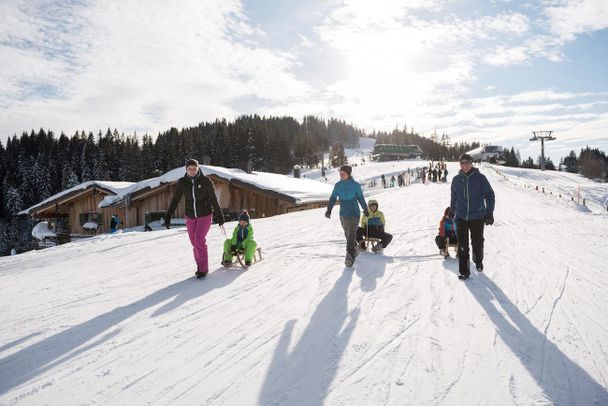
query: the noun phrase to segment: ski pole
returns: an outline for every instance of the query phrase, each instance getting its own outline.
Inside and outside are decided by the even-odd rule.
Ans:
[[[221,231],[225,238],[226,237],[227,239],[227,234],[224,226],[223,223],[220,227]]]

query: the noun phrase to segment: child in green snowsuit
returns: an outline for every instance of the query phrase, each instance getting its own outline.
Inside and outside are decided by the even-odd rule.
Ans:
[[[231,239],[226,239],[224,245],[224,265],[229,266],[232,262],[233,256],[238,250],[243,250],[245,255],[245,262],[246,266],[251,265],[257,245],[253,238],[253,229],[250,223],[250,217],[246,210],[239,215],[239,223],[235,228]]]

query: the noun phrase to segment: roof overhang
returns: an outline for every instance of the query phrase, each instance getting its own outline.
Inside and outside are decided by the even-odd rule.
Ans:
[[[65,205],[86,195],[91,193],[100,192],[107,195],[114,195],[114,192],[97,184],[92,184],[84,189],[78,190],[61,196],[56,199],[51,200],[43,205],[31,209],[26,213],[33,217],[46,217],[44,216],[64,212],[59,209],[59,206]]]

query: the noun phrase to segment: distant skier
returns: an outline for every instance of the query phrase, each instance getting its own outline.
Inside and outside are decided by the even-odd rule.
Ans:
[[[357,241],[361,249],[365,250],[366,248],[365,242],[363,241],[365,237],[380,238],[381,242],[376,246],[376,250],[382,250],[388,246],[393,237],[391,234],[385,232],[385,227],[386,223],[384,215],[382,211],[378,210],[379,206],[377,200],[371,198],[368,202],[368,209],[369,211],[368,215],[364,214],[361,216],[360,226],[357,231]]]
[[[213,185],[210,179],[203,174],[199,167],[198,161],[190,158],[186,163],[186,174],[177,181],[175,192],[165,215],[164,224],[166,228],[170,228],[170,220],[182,197],[185,196],[185,215],[187,231],[193,248],[194,257],[197,265],[196,277],[204,277],[208,272],[208,251],[206,241],[206,237],[211,225],[213,214],[220,227],[224,222],[223,214],[217,200]]]
[[[356,236],[360,214],[359,205],[360,205],[366,217],[369,214],[360,184],[355,181],[352,177],[352,166],[345,165],[340,168],[340,181],[335,184],[331,197],[330,197],[325,215],[327,218],[331,218],[331,212],[338,197],[340,200],[340,219],[346,240],[346,252],[345,265],[351,268],[357,255],[356,248]]]
[[[250,217],[247,211],[244,210],[239,216],[239,221],[233,232],[232,238],[226,239],[224,243],[224,253],[222,265],[229,266],[232,264],[233,256],[240,250],[244,250],[245,260],[245,265],[250,267],[258,244],[253,239],[253,229],[250,223]]]
[[[442,256],[446,257],[450,254],[448,254],[447,244],[457,244],[456,225],[454,219],[454,215],[450,207],[447,207],[441,220],[439,226],[439,234],[436,236],[435,241],[439,249]]]
[[[469,263],[469,230],[473,249],[473,259],[479,272],[483,272],[484,225],[490,225],[494,223],[493,213],[495,206],[495,194],[486,177],[472,166],[472,157],[464,153],[460,158],[460,172],[452,179],[451,190],[451,212],[455,213],[457,233],[459,244],[459,279],[466,279],[470,276]]]

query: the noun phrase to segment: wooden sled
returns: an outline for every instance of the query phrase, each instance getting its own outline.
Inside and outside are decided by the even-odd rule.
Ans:
[[[381,240],[380,238],[370,237],[364,237],[362,241],[365,245],[366,248],[364,250],[361,246],[359,242],[357,245],[357,249],[361,252],[371,252],[377,254],[379,254],[383,252],[383,247],[381,247],[380,242],[381,244]]]
[[[457,243],[450,240],[450,238],[447,238],[447,242],[445,252],[444,258],[449,258],[450,256],[449,252],[449,248],[454,248],[455,253],[455,257],[458,258],[458,245]]]
[[[243,269],[248,267],[245,262],[244,250],[237,250],[237,252],[233,255],[238,259],[227,266],[228,267],[236,266],[238,263]],[[264,259],[261,251],[261,247],[257,247],[254,253],[252,265]],[[223,252],[222,254],[221,265],[225,267]]]

